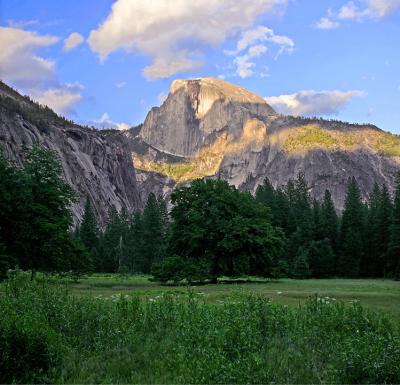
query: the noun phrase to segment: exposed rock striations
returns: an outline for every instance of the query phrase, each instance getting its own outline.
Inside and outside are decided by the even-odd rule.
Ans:
[[[149,175],[157,174],[163,184],[186,183],[195,178],[204,177],[222,178],[240,188],[253,191],[267,176],[275,186],[281,186],[297,176],[299,172],[304,172],[313,196],[320,199],[328,187],[332,191],[334,200],[338,208],[343,207],[347,178],[354,175],[358,180],[365,199],[376,181],[381,184],[386,183],[391,190],[394,184],[394,178],[399,166],[400,146],[400,137],[383,131],[372,125],[354,125],[341,122],[299,118],[279,115],[261,98],[241,88],[218,79],[203,78],[195,80],[175,80],[172,84],[169,95],[161,107],[152,109],[146,119],[139,137],[135,139],[140,145],[141,151],[137,152],[134,143],[132,148],[135,167],[142,181],[148,181]]]
[[[72,208],[73,216],[75,222],[81,218],[86,197],[90,197],[101,226],[105,224],[108,208],[112,205],[119,209],[123,207],[129,210],[140,207],[141,203],[139,191],[137,187],[135,172],[128,147],[129,141],[122,133],[114,131],[103,132],[79,126],[60,118],[49,109],[41,108],[30,100],[19,95],[2,83],[0,87],[0,144],[4,149],[7,156],[17,164],[22,164],[24,155],[23,148],[38,143],[55,150],[61,158],[65,179],[73,186],[79,198]]]

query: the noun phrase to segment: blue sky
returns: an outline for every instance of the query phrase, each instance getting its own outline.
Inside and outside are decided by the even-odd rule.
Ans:
[[[0,77],[9,84],[76,121],[123,128],[142,122],[151,106],[159,105],[168,92],[170,84],[175,78],[219,77],[244,87],[264,97],[278,110],[284,113],[321,116],[355,122],[371,122],[388,131],[400,134],[400,0],[190,0],[57,0],[0,0]]]

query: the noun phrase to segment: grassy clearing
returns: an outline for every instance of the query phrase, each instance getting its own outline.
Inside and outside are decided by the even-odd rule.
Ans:
[[[246,293],[256,293],[270,299],[275,303],[294,306],[304,302],[309,297],[317,294],[323,297],[327,296],[346,303],[357,301],[373,310],[379,311],[389,316],[395,320],[400,321],[400,282],[396,281],[379,279],[312,279],[304,280],[282,279],[278,281],[264,281],[253,278],[251,283],[236,283],[198,286],[191,289],[195,292],[203,293],[206,303],[218,303],[218,301],[228,301],[239,291]],[[126,277],[121,277],[117,275],[93,275],[75,284],[70,284],[72,292],[80,296],[85,295],[109,297],[116,294],[132,294],[147,298],[171,292],[177,295],[186,295],[187,291],[185,287],[162,286],[154,282],[149,281],[150,276],[142,276],[138,275]]]
[[[400,136],[378,130],[368,129],[354,130],[346,132],[335,130],[326,130],[315,124],[310,124],[294,128],[289,131],[284,143],[284,150],[289,153],[299,153],[306,152],[315,148],[324,148],[332,151],[337,150],[351,150],[362,147],[366,147],[378,152],[386,156],[400,156]]]
[[[214,304],[207,303],[206,287],[189,290],[168,288],[162,295],[154,295],[157,287],[152,283],[152,297],[117,293],[120,289],[116,288],[111,296],[73,295],[63,286],[41,279],[31,282],[25,276],[18,276],[2,286],[4,295],[0,296],[0,382],[67,383],[272,383],[398,383],[400,379],[400,336],[397,324],[361,306],[359,302],[346,305],[337,300],[315,297],[296,307],[275,304],[262,295],[235,291]],[[145,282],[144,277],[122,281],[139,295]],[[104,290],[113,290],[103,277],[92,277],[91,288],[108,287]],[[89,289],[73,287],[75,293],[89,293]],[[358,292],[365,292],[365,286],[358,284]],[[307,284],[296,282],[297,288]],[[377,291],[384,290],[378,285]]]

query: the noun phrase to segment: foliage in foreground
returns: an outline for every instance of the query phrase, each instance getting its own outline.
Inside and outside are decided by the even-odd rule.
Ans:
[[[263,297],[238,293],[232,301],[214,305],[204,304],[201,295],[190,290],[186,296],[165,295],[146,300],[135,297],[75,298],[66,289],[38,280],[31,282],[21,274],[4,284],[5,294],[0,297],[0,382],[111,383],[234,383],[400,383],[400,338],[398,329],[387,320],[366,310],[356,303],[346,306],[332,299],[313,297],[302,307],[292,308],[273,304]]]

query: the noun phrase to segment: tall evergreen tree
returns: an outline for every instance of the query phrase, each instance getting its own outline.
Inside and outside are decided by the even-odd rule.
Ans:
[[[144,262],[142,254],[142,251],[145,247],[143,243],[143,232],[142,217],[141,213],[137,211],[132,215],[130,219],[129,230],[128,236],[126,241],[127,249],[127,257],[126,264],[128,271],[133,272],[144,272]]]
[[[160,198],[158,200],[152,192],[148,197],[142,216],[143,246],[141,254],[142,254],[142,267],[144,273],[149,273],[153,264],[158,263],[162,260],[165,252],[166,212],[165,202]]]
[[[321,224],[323,236],[323,239],[328,239],[333,250],[335,254],[337,253],[339,240],[338,239],[339,223],[338,216],[335,209],[332,199],[330,191],[326,190],[324,194],[323,202],[321,208]]]
[[[102,254],[100,258],[101,260],[101,270],[104,272],[117,272],[121,265],[122,249],[122,229],[120,217],[117,211],[114,206],[111,206],[108,212],[108,218],[106,228],[103,235],[102,240]]]
[[[23,260],[23,267],[34,270],[56,270],[61,269],[65,261],[65,252],[69,249],[70,239],[69,228],[71,221],[71,216],[69,207],[74,198],[74,191],[62,178],[62,168],[60,159],[54,151],[45,149],[35,145],[27,154],[24,169],[29,180],[30,194],[26,199],[29,206],[29,213],[25,228],[22,233],[24,237],[23,242],[26,249]]]
[[[388,251],[386,261],[385,270],[384,275],[390,277],[396,277],[398,280],[400,277],[400,172],[399,172],[396,179],[396,186],[393,211],[392,224],[390,228],[390,240],[388,246]]]
[[[98,262],[98,245],[99,241],[98,236],[98,229],[96,219],[92,207],[91,203],[89,198],[86,199],[85,209],[81,224],[79,228],[79,238],[89,253],[97,268]]]
[[[381,198],[381,190],[378,184],[375,182],[373,190],[370,196],[368,205],[366,229],[365,228],[366,236],[365,243],[366,245],[364,258],[361,262],[361,276],[370,277],[376,276],[377,269],[379,269],[379,255],[381,252],[379,229],[379,213]]]
[[[360,264],[364,254],[364,206],[361,200],[361,196],[359,188],[355,178],[349,178],[342,220],[340,237],[341,243],[341,252],[338,265],[338,270],[341,275],[351,277],[358,277],[360,273]]]
[[[378,217],[378,226],[379,242],[381,246],[379,252],[377,256],[377,265],[376,272],[375,276],[379,277],[383,277],[385,274],[385,267],[387,263],[389,245],[391,236],[391,228],[393,211],[393,207],[390,195],[385,183],[382,188],[380,200],[379,204]]]

